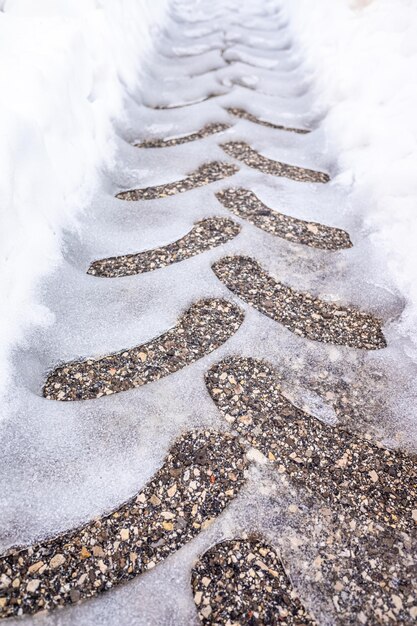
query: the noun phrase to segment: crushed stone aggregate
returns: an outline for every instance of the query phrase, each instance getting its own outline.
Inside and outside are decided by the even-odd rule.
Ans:
[[[229,424],[253,446],[259,449],[266,457],[280,465],[280,470],[307,487],[330,505],[337,505],[353,511],[358,518],[365,515],[376,523],[383,523],[408,533],[416,526],[417,488],[417,472],[416,459],[404,453],[376,446],[339,426],[329,426],[294,406],[282,393],[276,373],[267,363],[253,358],[231,357],[212,367],[206,375],[206,384],[213,400]]]
[[[213,124],[208,124],[198,131],[190,134],[178,137],[162,139],[149,139],[135,145],[135,147],[142,148],[159,148],[170,147],[187,143],[202,139],[225,131],[232,127],[228,124],[222,123],[211,123]]]
[[[252,148],[247,143],[240,141],[234,141],[219,145],[227,155],[240,161],[250,167],[258,170],[266,174],[281,177],[285,177],[298,182],[315,183],[328,183],[330,179],[329,175],[326,173],[310,169],[273,160],[262,155]]]
[[[190,232],[178,240],[168,245],[139,253],[107,258],[93,262],[86,273],[91,275],[111,278],[134,275],[152,271],[182,261],[225,243],[237,236],[240,231],[240,226],[228,218],[213,217],[196,222]]]
[[[243,109],[234,107],[230,107],[225,110],[232,116],[247,120],[260,125],[271,128],[279,130],[301,134],[307,134],[311,132],[311,130],[291,127],[266,121],[248,112]]]
[[[209,299],[196,302],[180,317],[175,327],[147,343],[102,357],[69,362],[56,368],[48,375],[43,390],[44,397],[49,400],[70,401],[93,399],[138,387],[160,379],[181,369],[208,354],[220,346],[238,330],[243,321],[244,316],[242,311],[229,301],[217,299]]]
[[[247,463],[243,449],[235,437],[229,434],[205,430],[185,433],[172,446],[162,466],[145,488],[115,511],[92,521],[79,528],[25,549],[13,548],[0,558],[0,618],[35,613],[60,607],[100,594],[151,569],[209,526],[214,520],[236,496],[244,483]]]
[[[371,314],[362,312],[352,307],[340,306],[320,299],[306,292],[298,292],[284,284],[277,281],[263,270],[259,263],[250,257],[230,256],[221,259],[213,264],[212,268],[217,277],[235,294],[262,313],[282,324],[289,330],[300,336],[316,341],[347,346],[358,349],[373,350],[385,348],[386,343],[381,327],[381,321]]]
[[[283,568],[279,554],[275,549],[256,537],[250,537],[225,541],[214,546],[202,555],[192,569],[192,587],[194,600],[202,625],[225,625],[238,624],[242,626],[251,626],[258,624],[297,626],[316,626],[316,622],[307,614],[295,592]]]
[[[352,247],[352,243],[347,232],[341,229],[328,226],[315,222],[301,220],[278,212],[271,209],[257,198],[252,191],[241,188],[230,188],[215,193],[217,199],[228,209],[241,218],[247,220],[264,231],[292,242],[299,243],[312,247],[328,250],[338,250]]]
[[[414,625],[417,612],[416,560],[417,550],[415,539],[417,519],[417,466],[415,457],[399,450],[390,450],[338,425],[329,426],[294,406],[282,393],[278,376],[268,363],[253,358],[231,357],[213,366],[206,374],[206,385],[213,400],[234,432],[261,452],[281,476],[302,491],[307,490],[319,508],[309,521],[318,527],[324,521],[330,530],[315,546],[317,553],[310,574],[323,597],[330,598],[337,611],[337,624],[355,626],[359,624],[386,624],[408,626]],[[289,506],[289,513],[296,515],[299,508],[294,504]]]
[[[116,198],[129,201],[147,200],[160,199],[191,190],[223,179],[232,176],[238,172],[239,168],[229,163],[214,162],[203,165],[184,179],[171,183],[125,191],[117,194]]]

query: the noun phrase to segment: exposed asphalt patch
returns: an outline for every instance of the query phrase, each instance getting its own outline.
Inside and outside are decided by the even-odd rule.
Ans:
[[[339,618],[338,624],[413,624],[417,615],[417,595],[415,583],[415,531],[417,519],[417,471],[416,458],[401,451],[388,450],[338,426],[329,426],[295,407],[281,392],[278,376],[267,363],[255,359],[235,357],[227,359],[212,367],[206,375],[206,385],[216,405],[234,431],[265,455],[281,476],[286,477],[301,490],[307,489],[319,508],[317,525],[324,520],[333,530],[314,546],[318,553],[311,568],[310,577],[318,583],[323,597],[331,598]],[[292,503],[287,510],[290,515],[297,515],[298,507]]]
[[[213,123],[205,126],[199,131],[186,135],[178,137],[162,139],[152,139],[146,140],[141,143],[135,145],[135,147],[144,148],[157,148],[170,147],[195,141],[226,131],[231,127],[229,124],[221,123]]]
[[[147,107],[156,110],[168,110],[184,108],[205,102],[212,99],[225,95],[225,93],[211,93],[206,96],[187,102],[182,102],[177,104],[159,105],[149,106]]]
[[[270,159],[260,154],[244,142],[235,141],[226,143],[220,146],[228,156],[232,157],[244,163],[248,166],[264,173],[280,177],[285,177],[300,182],[325,183],[329,182],[330,176],[326,173],[284,163]]]
[[[273,210],[260,201],[254,193],[246,189],[240,188],[236,189],[230,188],[216,193],[217,199],[228,209],[241,218],[247,220],[264,231],[292,242],[327,250],[337,250],[352,247],[352,243],[347,232],[341,229],[331,227],[315,222],[305,221],[288,216]]]
[[[276,550],[264,542],[253,537],[246,539],[236,539],[219,543],[202,555],[192,570],[192,589],[199,617],[203,625],[230,625],[235,624],[251,626],[258,624],[276,626],[284,624],[288,626],[313,626],[317,623],[308,616],[294,590],[282,566],[280,558]]]
[[[231,107],[226,109],[229,114],[236,117],[247,120],[260,125],[271,128],[301,134],[307,134],[311,132],[311,130],[291,127],[279,124],[275,124],[262,119],[257,117],[250,113],[240,108]]]
[[[191,306],[180,318],[177,325],[162,335],[142,345],[102,357],[70,362],[58,367],[49,374],[43,389],[43,397],[54,400],[68,401],[92,399],[138,387],[160,379],[181,369],[208,354],[220,346],[237,331],[243,320],[243,312],[229,301],[217,299],[200,300]]]
[[[185,192],[226,178],[232,176],[238,172],[239,168],[229,163],[217,162],[211,162],[200,167],[184,179],[174,182],[161,185],[130,190],[118,193],[116,197],[123,200],[133,201],[142,200],[149,200],[162,198]]]
[[[184,260],[225,243],[237,236],[240,231],[240,226],[228,218],[213,217],[197,222],[189,233],[180,239],[168,245],[139,253],[107,258],[93,262],[88,270],[88,274],[96,276],[113,278],[149,272]]]
[[[376,522],[380,522],[404,531],[414,529],[417,518],[417,474],[416,459],[406,454],[379,447],[337,426],[330,426],[298,409],[282,394],[276,372],[266,363],[252,358],[229,358],[211,368],[206,376],[206,383],[210,394],[229,424],[253,446],[261,451],[265,456],[279,465],[279,470],[309,489],[330,505],[336,505],[353,511],[358,518],[364,515]]]
[[[77,529],[25,549],[14,548],[0,558],[0,618],[48,610],[94,596],[151,569],[210,525],[239,491],[244,482],[245,458],[242,447],[233,436],[209,431],[185,433],[172,447],[162,467],[143,490],[116,510]]]
[[[222,258],[212,266],[214,273],[230,290],[256,309],[283,325],[296,334],[317,341],[342,345],[360,349],[374,350],[386,347],[386,342],[381,327],[381,321],[369,313],[364,313],[354,308],[337,305],[320,299],[306,292],[298,292],[284,284],[277,281],[263,270],[259,263],[252,258],[240,256]]]

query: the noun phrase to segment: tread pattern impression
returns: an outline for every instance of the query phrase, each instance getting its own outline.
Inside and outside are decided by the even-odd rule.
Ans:
[[[191,306],[180,318],[176,326],[160,336],[142,345],[99,358],[71,362],[58,367],[48,376],[43,391],[44,398],[53,400],[70,401],[92,399],[138,387],[160,379],[181,369],[208,354],[220,346],[237,331],[243,320],[243,312],[230,302],[218,299],[200,300]]]
[[[196,431],[181,436],[173,445],[162,466],[144,489],[116,510],[77,529],[25,549],[14,548],[0,558],[0,577],[2,584],[0,590],[1,618],[53,609],[97,595],[154,567],[206,528],[236,496],[244,482],[245,457],[242,447],[234,436],[208,431]]]
[[[308,293],[298,292],[268,275],[254,259],[242,256],[224,257],[211,267],[217,277],[234,293],[262,313],[282,324],[296,334],[317,341],[342,345],[360,349],[373,350],[386,347],[386,343],[381,327],[381,321],[369,313],[364,313],[354,308],[340,306],[320,299]]]

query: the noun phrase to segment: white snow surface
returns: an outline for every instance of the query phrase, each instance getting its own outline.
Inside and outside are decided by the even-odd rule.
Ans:
[[[413,0],[299,0],[282,2],[294,35],[313,78],[316,100],[321,105],[323,117],[321,126],[326,134],[329,152],[337,164],[340,182],[351,186],[353,196],[364,198],[367,205],[363,218],[374,253],[386,270],[385,282],[404,299],[404,306],[397,331],[404,337],[404,348],[415,361],[417,356],[417,247],[416,242],[417,230],[417,4]]]
[[[140,83],[141,69],[152,43],[152,30],[162,22],[166,0],[19,0],[3,0],[0,4],[0,123],[0,367],[0,392],[9,380],[8,358],[11,347],[24,339],[25,332],[32,323],[49,324],[54,315],[40,303],[35,291],[41,277],[55,269],[62,262],[64,229],[76,229],[78,217],[97,187],[101,168],[111,164],[115,154],[114,120],[123,118],[125,95]]]
[[[226,356],[240,355],[266,359],[276,370],[286,396],[329,425],[349,417],[336,415],[321,382],[326,376],[337,398],[343,395],[364,409],[353,426],[392,446],[417,447],[415,364],[406,362],[404,351],[409,345],[405,316],[398,322],[404,303],[392,269],[388,275],[385,244],[377,242],[384,228],[371,168],[365,169],[367,147],[357,148],[370,123],[368,115],[354,123],[342,109],[359,110],[348,88],[349,104],[338,95],[343,78],[331,75],[338,38],[326,30],[360,22],[370,29],[372,6],[354,10],[342,0],[288,1],[194,0],[171,3],[154,55],[146,63],[149,24],[161,24],[163,5],[140,2],[67,2],[67,17],[50,16],[54,2],[39,1],[31,10],[49,17],[27,17],[31,2],[7,1],[0,23],[26,24],[20,45],[16,34],[9,34],[10,51],[34,39],[33,19],[47,25],[31,55],[24,55],[19,72],[7,70],[6,94],[19,87],[23,94],[12,113],[24,108],[19,122],[5,124],[8,138],[22,128],[21,155],[3,161],[21,210],[3,210],[10,221],[7,232],[21,237],[9,276],[22,272],[16,298],[6,302],[10,321],[7,337],[19,338],[23,321],[45,321],[27,332],[27,345],[13,352],[13,376],[1,411],[0,552],[66,531],[114,509],[138,492],[156,472],[176,436],[192,428],[227,428],[205,388],[204,373]],[[33,618],[10,620],[10,624],[136,626],[198,624],[189,581],[193,559],[215,542],[251,529],[261,532],[280,549],[294,583],[323,626],[335,625],[335,610],[311,576],[320,531],[304,493],[293,489],[253,455],[247,486],[213,526],[153,570],[89,602]],[[240,330],[218,350],[170,376],[140,388],[84,402],[47,401],[40,393],[47,373],[59,363],[133,347],[165,332],[192,303],[203,297],[222,297],[235,302],[246,314]],[[214,191],[230,186],[247,186],[276,211],[346,229],[352,237],[353,248],[330,253],[277,238],[234,216],[242,228],[239,236],[220,247],[157,271],[118,279],[101,279],[85,273],[93,259],[146,250],[180,238],[201,218],[231,215],[215,198]],[[278,280],[332,301],[351,304],[382,317],[388,348],[369,352],[306,340],[233,297],[209,267],[219,258],[234,253],[253,256]],[[227,160],[219,144],[229,140],[244,140],[269,157],[330,172],[333,180],[326,186],[275,178],[244,166],[230,179],[161,200],[126,202],[114,196],[122,189],[178,180],[206,161]],[[143,138],[177,136],[192,132],[209,122],[231,122],[224,107],[238,106],[273,122],[314,128],[309,135],[296,135],[238,120],[224,133],[162,150],[139,150],[130,144]],[[215,88],[221,96],[193,106],[167,110],[151,108],[172,101],[183,103],[206,97]],[[256,67],[257,59],[254,47],[264,60],[274,59],[273,75],[244,64],[247,55]],[[219,51],[227,39],[229,56],[241,62],[227,69]],[[264,12],[274,36],[266,38],[255,16]],[[346,65],[356,45],[339,34]],[[216,76],[206,80],[189,76],[216,68]],[[202,55],[175,59],[172,49]],[[227,15],[229,26],[226,38],[218,30]],[[273,11],[280,6],[287,12],[289,24]],[[372,157],[376,168],[385,154],[382,149]],[[288,504],[295,502],[300,513],[288,515]],[[357,146],[349,151],[344,133]],[[258,84],[257,94],[241,86]],[[406,238],[394,253],[405,252]],[[329,42],[329,60],[321,42]],[[229,87],[237,74],[241,85]],[[41,289],[31,292],[36,279]],[[302,8],[311,21],[305,24]],[[37,57],[45,50],[46,62]]]

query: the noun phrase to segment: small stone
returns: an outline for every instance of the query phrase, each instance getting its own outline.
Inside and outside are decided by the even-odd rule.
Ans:
[[[169,498],[172,498],[175,494],[177,491],[177,486],[175,482],[167,491],[167,494]]]
[[[92,550],[94,556],[97,557],[104,557],[105,555],[104,551],[101,546],[95,545]]]
[[[77,602],[81,599],[81,595],[80,591],[75,589],[71,589],[70,594],[70,598],[72,603],[76,603]]]
[[[31,565],[28,569],[28,571],[30,574],[38,572],[40,569],[44,564],[44,562],[42,561],[37,561],[37,562]]]
[[[130,534],[129,529],[122,529],[120,532],[120,536],[122,541],[126,541],[130,539],[129,538]]]
[[[38,579],[33,579],[29,581],[27,585],[27,592],[30,593],[35,593],[39,586],[41,581]]]
[[[371,477],[372,482],[377,483],[379,479],[378,475],[375,470],[371,470],[369,473],[370,479]]]
[[[392,600],[397,611],[400,611],[403,607],[403,603],[401,597],[397,595],[393,595],[392,598]]]
[[[161,517],[166,520],[171,520],[175,518],[175,514],[169,511],[162,511],[161,513]]]
[[[209,518],[205,520],[204,520],[202,524],[201,525],[202,530],[206,530],[208,527],[212,525],[212,524],[215,520],[215,518]]]
[[[65,558],[63,554],[57,554],[50,560],[49,565],[51,569],[55,569],[59,567],[64,564],[66,559]]]
[[[202,609],[201,609],[200,613],[204,616],[202,617],[208,618],[212,612],[212,609],[210,605],[208,605]]]
[[[5,574],[1,574],[0,578],[1,588],[5,588],[9,587],[11,583],[11,579]]]
[[[88,549],[84,546],[83,546],[81,550],[80,555],[81,559],[86,559],[91,557],[91,554]]]

